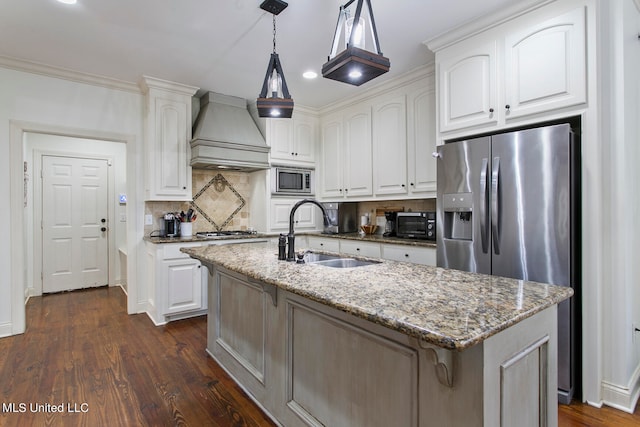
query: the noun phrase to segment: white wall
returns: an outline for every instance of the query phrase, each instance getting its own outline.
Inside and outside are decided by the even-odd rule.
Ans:
[[[118,194],[126,194],[126,143],[28,132],[24,136],[24,158],[28,165],[28,176],[24,227],[25,231],[26,259],[26,284],[29,295],[38,295],[42,293],[40,274],[41,270],[41,257],[39,253],[40,245],[34,247],[34,239],[38,234],[38,228],[33,226],[34,220],[40,217],[41,199],[34,200],[35,189],[39,187],[41,165],[41,155],[79,155],[110,160],[108,189],[109,219],[108,225],[109,233],[109,285],[119,284],[121,279],[120,260],[117,251],[119,247],[126,247],[126,221],[121,221],[121,215],[126,215],[126,205],[118,203]]]
[[[138,251],[142,252],[142,218],[144,210],[143,193],[143,97],[137,90],[126,90],[93,85],[0,67],[0,145],[8,155],[0,156],[0,200],[22,200],[22,194],[14,194],[12,199],[11,188],[16,193],[23,192],[20,184],[11,180],[11,170],[22,169],[22,151],[15,148],[16,136],[11,133],[14,129],[39,130],[53,130],[49,133],[127,141],[127,192],[130,202],[127,208],[128,222],[127,228],[129,256],[134,263]],[[17,254],[18,249],[11,244],[22,246],[24,237],[16,235],[16,230],[12,229],[11,239],[1,239],[0,244],[0,336],[22,332],[11,320],[19,317],[12,310],[12,301],[16,305],[16,297],[12,290],[12,279],[25,277],[24,257]],[[23,211],[12,206],[7,223],[23,225]],[[147,299],[144,290],[136,295],[135,304]],[[139,281],[144,277],[135,277]],[[134,279],[129,275],[130,282]]]

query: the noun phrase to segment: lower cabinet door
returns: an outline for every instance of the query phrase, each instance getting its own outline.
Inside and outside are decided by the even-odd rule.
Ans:
[[[202,280],[202,270],[200,262],[189,258],[188,259],[178,260],[164,261],[164,276],[162,280],[166,281],[166,287],[165,302],[163,314],[168,315],[193,310],[203,309]]]

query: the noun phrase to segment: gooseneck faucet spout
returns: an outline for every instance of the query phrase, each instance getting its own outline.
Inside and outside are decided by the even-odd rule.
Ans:
[[[295,204],[292,208],[290,213],[289,224],[289,232],[287,238],[288,249],[287,256],[287,261],[293,261],[295,258],[295,246],[294,223],[294,217],[295,213],[299,206],[308,203],[314,204],[320,208],[323,214],[324,221],[324,225],[326,228],[330,224],[330,220],[328,215],[323,205],[317,201],[313,199],[303,199]]]

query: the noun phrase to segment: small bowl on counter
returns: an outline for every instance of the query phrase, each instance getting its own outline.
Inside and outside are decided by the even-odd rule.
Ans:
[[[361,225],[361,230],[366,234],[374,234],[377,229],[377,225]]]

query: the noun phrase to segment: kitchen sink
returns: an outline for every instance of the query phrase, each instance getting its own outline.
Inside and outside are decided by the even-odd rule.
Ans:
[[[352,258],[339,255],[334,255],[311,252],[307,252],[304,256],[305,263],[309,264],[318,265],[335,268],[350,268],[371,265],[381,263],[378,261],[374,261]]]

